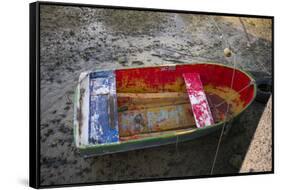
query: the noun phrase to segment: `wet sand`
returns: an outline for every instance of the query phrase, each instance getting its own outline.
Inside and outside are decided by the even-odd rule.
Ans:
[[[50,6],[41,6],[41,13],[40,53],[41,85],[41,185],[49,185],[124,180],[148,179],[168,177],[178,177],[204,175],[209,176],[220,132],[192,141],[147,149],[127,152],[84,159],[74,146],[72,128],[74,90],[80,73],[84,71],[106,68],[122,68],[154,65],[209,62],[222,63],[228,65],[233,65],[233,57],[228,58],[224,56],[223,50],[230,45],[236,57],[236,67],[247,70],[271,73],[271,24],[269,20],[265,20],[233,17],[214,17],[199,15],[147,12],[148,11],[96,10],[89,8]],[[228,134],[223,138],[214,173],[219,174],[227,174],[238,173],[246,154],[266,104],[254,102],[234,125]]]

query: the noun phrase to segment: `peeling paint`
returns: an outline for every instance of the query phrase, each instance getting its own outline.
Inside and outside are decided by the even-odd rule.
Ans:
[[[204,89],[207,95],[210,94],[210,96],[214,105],[221,105],[217,107],[222,111],[226,112],[226,105],[229,104],[229,112],[234,114],[235,115],[239,113],[243,108],[246,102],[241,99],[241,95],[236,91],[229,87],[225,86],[215,86],[211,84],[208,84],[204,86]]]
[[[89,143],[94,144],[99,144],[117,142],[119,141],[118,126],[117,113],[116,86],[115,75],[114,71],[100,71],[91,73],[90,74],[89,78],[90,82],[89,86],[90,90],[90,94],[89,107],[90,107],[89,114]]]
[[[118,113],[119,125],[119,136],[128,136],[143,133],[157,132],[162,131],[183,128],[189,128],[195,125],[195,122],[193,118],[192,113],[190,113],[188,108],[188,104],[180,104],[176,105],[171,105],[151,107],[146,109],[142,109],[130,110]]]
[[[200,79],[200,75],[197,73],[184,73],[183,75],[186,85],[187,92],[189,97],[194,117],[196,122],[196,126],[199,128],[208,126],[214,124],[214,122],[212,114],[208,103],[206,95],[204,91],[202,83]]]

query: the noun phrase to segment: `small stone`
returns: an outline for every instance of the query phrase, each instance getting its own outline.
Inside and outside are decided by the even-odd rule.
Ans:
[[[133,61],[132,64],[137,65],[143,65],[145,64],[141,61]]]
[[[74,30],[70,30],[69,34],[71,35],[69,36],[74,36],[76,34],[72,31]]]
[[[249,172],[255,172],[255,171],[252,167],[251,169],[250,167]]]
[[[123,64],[121,63],[126,63],[127,62],[127,58],[125,57],[118,57],[118,63]]]
[[[232,54],[231,50],[229,48],[225,48],[224,50],[224,54],[226,57],[230,57]]]
[[[57,143],[55,142],[53,142],[51,143],[50,144],[51,147],[56,147],[57,145]]]
[[[118,63],[122,65],[125,65],[127,62],[127,58],[124,56],[120,57],[118,57]]]
[[[64,110],[66,110],[66,111],[70,109],[71,107],[70,106],[66,106],[65,108],[64,106]]]
[[[53,129],[48,129],[47,133],[44,135],[47,136],[54,134],[54,133]]]

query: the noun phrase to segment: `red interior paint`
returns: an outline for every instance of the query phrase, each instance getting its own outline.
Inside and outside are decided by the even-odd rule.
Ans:
[[[197,73],[200,75],[203,86],[211,84],[215,87],[225,87],[223,86],[232,87],[235,91],[239,92],[241,101],[243,101],[245,106],[251,101],[254,95],[254,89],[253,85],[240,92],[239,91],[245,87],[251,82],[251,78],[247,75],[239,70],[217,64],[184,64],[168,67],[152,67],[144,68],[124,69],[116,70],[117,92],[168,92],[168,91],[172,92],[185,91],[185,86],[182,74],[187,72],[192,73]],[[231,83],[233,75],[233,85]]]

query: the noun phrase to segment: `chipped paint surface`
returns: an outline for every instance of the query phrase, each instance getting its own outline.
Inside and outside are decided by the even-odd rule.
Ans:
[[[241,100],[241,94],[229,87],[225,86],[215,86],[211,84],[209,84],[204,86],[204,89],[209,98],[210,96],[212,100],[212,104],[217,105],[221,105],[216,107],[221,108],[221,112],[227,113],[226,112],[226,105],[229,104],[229,113],[235,115],[237,114],[243,109],[245,102]]]
[[[204,63],[200,64],[184,64],[173,66],[172,70],[162,69],[163,67],[154,67],[142,68],[124,69],[116,70],[117,93],[127,93],[167,92],[186,92],[185,83],[183,79],[182,74],[187,72],[190,73],[199,73],[203,85],[212,85],[216,87],[230,87],[233,71],[233,69],[219,64],[208,64]],[[240,99],[243,103],[243,107],[244,107],[251,102],[254,95],[254,86],[250,87],[240,92],[238,91],[240,90],[251,82],[251,78],[241,71],[236,69],[235,73],[234,82],[232,89],[240,94]]]
[[[202,83],[200,79],[200,75],[197,73],[184,73],[183,75],[186,86],[187,91],[190,101],[193,112],[194,117],[196,122],[196,126],[199,128],[207,126],[214,124],[213,116],[212,115],[207,99],[206,95],[204,91]]]
[[[119,112],[118,116],[119,120],[119,130],[120,136],[128,136],[143,133],[157,132],[162,131],[183,128],[189,128],[195,125],[195,122],[188,104],[169,105],[158,107],[158,106],[145,109],[129,110],[130,111]]]
[[[99,144],[117,142],[119,141],[118,126],[117,113],[116,86],[115,75],[114,71],[100,71],[96,72],[90,73],[89,80],[90,80],[89,89],[90,87],[89,116],[89,144]]]
[[[86,73],[80,77],[77,91],[78,95],[76,99],[77,113],[81,110],[81,114],[76,114],[75,120],[77,124],[75,126],[76,135],[81,135],[77,138],[81,143],[77,146],[90,145],[98,146],[113,142],[111,138],[107,139],[105,133],[106,129],[113,129],[113,133],[118,141],[129,141],[137,139],[142,139],[146,142],[146,138],[156,138],[165,135],[188,135],[197,131],[190,102],[187,97],[185,81],[184,82],[183,73],[199,73],[210,108],[215,123],[224,121],[226,108],[229,107],[229,113],[231,118],[240,113],[249,103],[252,99],[254,94],[254,86],[242,91],[238,91],[251,82],[251,78],[240,71],[236,69],[233,87],[230,88],[232,72],[232,68],[214,64],[195,64],[193,65],[178,65],[172,69],[160,69],[163,67],[156,67],[132,69],[123,69],[117,70],[113,73],[116,83],[114,88],[105,88],[106,85],[111,86],[111,79],[107,80],[104,74],[108,75],[108,71],[94,72],[95,74],[90,75],[91,72]],[[90,80],[92,85],[102,84],[90,92]],[[130,97],[124,97],[125,93],[138,94]],[[91,100],[99,103],[89,105]],[[107,120],[100,119],[104,117],[110,118]],[[165,97],[169,93],[174,95]],[[116,97],[118,97],[118,107],[117,104]],[[90,115],[92,123],[89,123]],[[120,99],[120,93],[123,94]],[[180,95],[184,93],[185,97]],[[89,113],[91,108],[91,114]]]

